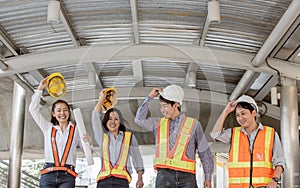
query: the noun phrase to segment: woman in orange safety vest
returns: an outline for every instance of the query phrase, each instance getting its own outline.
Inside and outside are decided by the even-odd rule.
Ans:
[[[215,124],[211,134],[212,138],[230,144],[228,171],[229,180],[228,180],[229,188],[256,188],[261,187],[276,188],[279,179],[285,167],[286,166],[282,148],[279,137],[274,128],[262,125],[262,124],[256,121],[256,116],[258,112],[258,107],[254,99],[247,95],[243,95],[233,102],[228,102],[225,108]],[[241,126],[224,130],[223,127],[226,117],[233,111],[235,112],[236,120]]]
[[[143,187],[143,182],[142,177],[144,170],[142,158],[139,149],[137,141],[135,137],[131,132],[127,132],[124,125],[124,120],[119,110],[113,107],[108,109],[105,114],[101,124],[100,119],[101,108],[107,95],[104,89],[99,94],[99,98],[94,110],[92,114],[92,124],[94,133],[94,137],[99,146],[100,150],[101,169],[97,177],[97,188],[129,188],[129,184],[131,181],[131,175],[132,171],[131,164],[131,160],[136,171],[138,175],[138,179],[136,183],[136,187],[139,188]]]
[[[47,78],[41,80],[39,85],[37,91],[33,94],[31,102],[29,106],[29,111],[35,121],[42,131],[44,135],[44,147],[45,163],[44,167],[41,171],[40,186],[42,188],[75,188],[75,179],[77,175],[75,171],[76,161],[76,149],[79,145],[82,149],[82,145],[78,130],[76,127],[76,125],[71,122],[71,113],[69,104],[65,101],[60,99],[52,104],[51,118],[50,122],[43,117],[40,111],[40,105],[39,105],[43,90],[45,89],[48,83]],[[83,140],[91,143],[91,139],[88,134],[83,135]]]

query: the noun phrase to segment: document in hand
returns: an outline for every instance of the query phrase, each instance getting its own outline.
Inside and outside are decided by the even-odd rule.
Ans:
[[[79,134],[81,138],[82,139],[83,135],[86,134],[86,130],[83,119],[82,114],[80,108],[77,108],[73,110],[74,115],[76,123],[77,128],[78,126]],[[88,165],[93,165],[94,163],[91,148],[89,144],[89,143],[86,142],[82,140],[82,141],[83,148],[87,161]]]

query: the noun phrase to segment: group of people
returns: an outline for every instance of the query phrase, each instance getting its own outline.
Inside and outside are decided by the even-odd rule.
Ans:
[[[155,151],[154,168],[157,172],[155,188],[198,188],[196,180],[196,153],[200,158],[205,176],[203,184],[204,188],[210,188],[212,175],[214,168],[214,160],[200,122],[196,119],[185,115],[181,111],[184,95],[183,89],[176,85],[170,85],[164,88],[153,88],[137,111],[135,119],[136,124],[152,132],[155,137]],[[256,116],[258,112],[258,108],[254,100],[248,96],[242,96],[238,100],[229,102],[217,121],[211,134],[212,138],[230,144],[229,159],[229,188],[235,188],[240,187],[247,188],[251,187],[255,188],[262,187],[275,188],[285,167],[285,162],[279,137],[275,130],[256,121]],[[131,180],[132,164],[138,175],[138,179],[136,183],[137,188],[143,187],[143,175],[144,171],[143,162],[139,149],[137,140],[132,132],[128,132],[124,123],[124,119],[120,111],[114,107],[107,110],[103,116],[100,109],[107,94],[102,90],[99,94],[99,99],[92,113],[92,126],[94,134],[94,138],[100,149],[101,168],[97,178],[97,188],[128,188]],[[83,147],[76,125],[71,120],[71,111],[68,103],[60,99],[53,103],[50,122],[44,118],[40,112],[39,101],[43,91],[47,85],[47,77],[40,82],[37,91],[33,94],[29,109],[30,113],[44,134],[45,164],[41,171],[40,188],[75,188],[75,179],[77,175],[75,171],[76,161],[76,150],[77,146]],[[151,102],[155,97],[159,97],[161,117],[147,117]],[[223,130],[225,119],[231,112],[235,113],[237,121],[241,126],[230,129]],[[82,140],[92,145],[92,138],[86,133]]]

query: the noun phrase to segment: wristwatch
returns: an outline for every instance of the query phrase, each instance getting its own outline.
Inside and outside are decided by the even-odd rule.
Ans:
[[[279,182],[279,178],[277,177],[273,177],[272,180],[277,183]]]

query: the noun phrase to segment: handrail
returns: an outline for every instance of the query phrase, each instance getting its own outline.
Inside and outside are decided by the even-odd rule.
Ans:
[[[21,183],[27,186],[27,187],[31,187],[34,188],[39,187],[39,179],[38,177],[32,175],[25,171],[21,170]],[[0,164],[1,163],[6,166],[9,167],[9,163],[6,162],[2,160],[0,160]],[[0,169],[4,170],[6,172],[7,172],[7,173],[3,174],[3,175],[7,175],[8,173],[8,172],[8,168],[2,168],[0,165]],[[24,175],[28,177],[29,178],[25,178]],[[5,187],[7,186],[5,185],[4,185]],[[34,180],[32,181],[29,180]],[[37,181],[38,183],[36,183]]]

